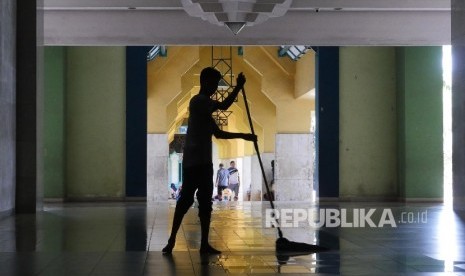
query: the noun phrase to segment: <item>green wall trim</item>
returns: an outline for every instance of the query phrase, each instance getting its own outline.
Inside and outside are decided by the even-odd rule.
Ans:
[[[399,178],[400,196],[404,198],[438,198],[443,196],[443,137],[442,76],[442,47],[404,47],[397,49],[398,77],[398,102],[400,107],[398,112],[399,132],[398,136],[399,144],[399,167],[403,169],[399,170]]]
[[[442,47],[340,47],[340,198],[368,198],[383,197],[413,200],[437,199],[443,197],[443,182],[442,67]]]
[[[65,73],[66,69],[65,62],[65,47],[45,47],[44,52],[44,133],[43,143],[44,163],[44,170],[43,174],[44,180],[44,197],[49,198],[63,198],[65,193],[64,189],[65,173],[65,131],[64,127],[65,113]]]

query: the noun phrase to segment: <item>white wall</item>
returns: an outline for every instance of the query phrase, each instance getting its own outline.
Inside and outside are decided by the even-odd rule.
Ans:
[[[283,201],[313,201],[313,165],[312,138],[312,134],[276,134],[276,139],[275,190],[276,200]]]
[[[169,197],[169,192],[168,165],[169,152],[168,137],[166,134],[148,134],[147,141],[147,201],[166,201]]]

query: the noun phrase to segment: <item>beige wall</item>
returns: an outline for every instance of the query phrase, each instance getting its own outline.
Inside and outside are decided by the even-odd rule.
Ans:
[[[369,196],[374,197],[379,196],[388,197],[397,195],[397,175],[396,160],[397,156],[396,107],[396,85],[395,48],[377,47],[341,47],[340,52],[340,197],[362,197]]]
[[[71,47],[67,49],[66,101],[66,193],[68,198],[79,197],[120,197],[124,195],[125,173],[125,105],[126,73],[125,64],[126,60],[125,47]]]

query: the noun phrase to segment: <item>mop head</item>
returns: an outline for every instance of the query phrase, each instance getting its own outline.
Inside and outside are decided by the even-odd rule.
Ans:
[[[289,239],[283,238],[278,238],[276,241],[276,251],[281,254],[284,253],[294,254],[303,253],[315,253],[319,252],[328,251],[329,249],[317,245],[313,245],[305,243],[295,242],[287,240]]]

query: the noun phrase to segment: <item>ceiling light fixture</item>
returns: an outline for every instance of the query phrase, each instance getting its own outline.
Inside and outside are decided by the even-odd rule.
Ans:
[[[278,50],[278,56],[281,57],[287,56],[293,60],[296,61],[306,53],[312,48],[311,46],[295,45],[290,45],[286,46],[280,46]]]
[[[180,0],[184,9],[190,16],[199,17],[213,24],[220,26],[226,26],[236,35],[246,26],[252,26],[263,22],[270,18],[283,16],[290,7],[292,0]]]

